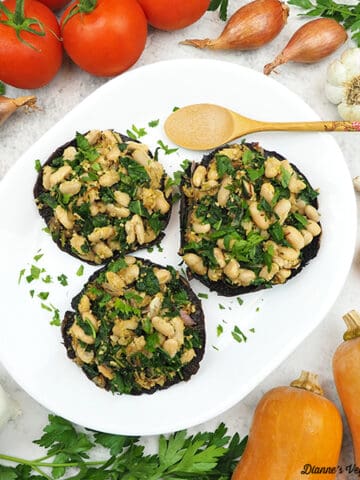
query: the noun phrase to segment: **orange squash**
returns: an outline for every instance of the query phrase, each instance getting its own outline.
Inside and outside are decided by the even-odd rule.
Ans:
[[[282,386],[272,389],[264,395],[256,407],[246,449],[233,474],[232,480],[305,480],[333,480],[336,474],[342,439],[342,420],[338,410],[334,404],[323,396],[323,392],[317,380],[317,376],[308,372],[302,372],[300,378],[292,382],[290,386]]]
[[[348,423],[352,437],[355,461],[356,465],[360,468],[360,314],[353,310],[344,315],[344,320],[347,326],[347,331],[343,334],[344,341],[336,350],[333,357],[333,370],[334,378],[337,389]]]

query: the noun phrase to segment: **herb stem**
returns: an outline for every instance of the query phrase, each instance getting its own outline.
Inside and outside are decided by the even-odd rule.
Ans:
[[[53,480],[53,478],[48,475],[42,470],[36,466],[33,465],[32,467],[34,471],[35,471],[48,480]]]
[[[61,467],[66,468],[75,467],[79,467],[79,462],[75,462],[57,463],[44,462],[43,460],[49,459],[55,456],[55,454],[49,455],[33,460],[27,460],[22,458],[10,456],[4,454],[0,454],[0,460],[4,460],[15,463],[31,466],[35,471],[36,467],[44,467],[48,468]],[[100,466],[106,463],[103,461],[84,461],[81,465],[92,466]]]

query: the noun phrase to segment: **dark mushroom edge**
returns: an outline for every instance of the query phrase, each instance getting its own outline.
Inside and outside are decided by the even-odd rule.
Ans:
[[[40,214],[44,219],[52,237],[60,249],[90,264],[104,264],[118,255],[123,255],[159,243],[162,239],[171,214],[172,192],[165,187],[167,177],[161,164],[151,153],[146,145],[112,130],[92,130],[85,134],[76,133],[75,139],[59,147],[49,158],[41,168],[34,189],[34,197]]]
[[[72,301],[73,311],[67,311],[62,322],[62,335],[68,356],[80,366],[90,380],[98,386],[116,393],[136,395],[144,393],[151,394],[158,390],[167,388],[174,384],[187,380],[198,371],[205,349],[205,326],[201,302],[191,289],[187,280],[183,277],[171,266],[166,267],[130,255],[113,260],[92,275],[82,290]]]
[[[321,228],[318,211],[318,194],[298,168],[276,152],[264,150],[258,143],[244,143],[238,144],[229,144],[218,148],[203,157],[200,163],[192,162],[185,171],[181,185],[180,224],[181,246],[179,253],[187,266],[188,277],[197,279],[211,290],[225,296],[234,296],[282,284],[299,273],[306,264],[316,256],[320,246]]]

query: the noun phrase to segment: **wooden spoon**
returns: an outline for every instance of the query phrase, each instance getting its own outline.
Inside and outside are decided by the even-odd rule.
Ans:
[[[166,135],[176,144],[182,147],[193,150],[208,150],[250,133],[262,131],[356,131],[360,132],[360,122],[338,121],[294,122],[264,122],[245,117],[229,109],[213,104],[193,104],[179,109],[174,112],[166,119],[164,126]]]

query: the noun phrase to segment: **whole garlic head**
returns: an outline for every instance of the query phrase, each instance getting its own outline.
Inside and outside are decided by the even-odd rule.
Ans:
[[[360,121],[360,48],[352,48],[345,51],[340,58],[330,63],[327,72],[325,91],[326,96],[330,102],[338,105],[338,110],[340,115],[344,120],[353,121]]]

